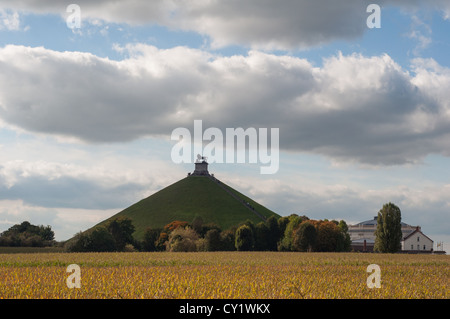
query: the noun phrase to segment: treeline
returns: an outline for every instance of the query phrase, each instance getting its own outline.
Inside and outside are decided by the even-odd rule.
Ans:
[[[128,251],[134,251],[135,247],[140,248],[140,242],[135,240],[132,235],[135,229],[130,219],[120,217],[113,220],[104,226],[99,226],[88,232],[81,232],[77,234],[64,245],[65,249],[70,252],[97,252]]]
[[[265,221],[255,224],[251,221],[247,221],[230,229],[223,230],[215,224],[205,224],[201,218],[196,218],[190,223],[183,221],[173,221],[161,229],[155,229],[147,228],[142,241],[138,241],[133,238],[134,227],[130,219],[120,218],[110,221],[107,225],[96,228],[88,233],[80,233],[67,243],[66,250],[73,252],[102,251],[170,251],[174,252],[183,251],[275,251],[327,251],[331,252],[350,251],[350,238],[345,221],[311,220],[307,217],[294,214],[286,217],[277,218],[272,216]]]
[[[20,224],[14,225],[5,231],[0,234],[0,246],[17,247],[41,247],[52,246],[56,244],[54,237],[54,233],[50,226],[37,225],[33,225],[27,221],[25,221]]]

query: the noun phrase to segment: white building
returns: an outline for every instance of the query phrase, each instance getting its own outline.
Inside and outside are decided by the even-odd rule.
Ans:
[[[377,215],[374,219],[362,222],[348,227],[348,232],[350,236],[352,243],[351,245],[353,250],[358,251],[363,251],[372,252],[374,247],[375,239],[375,232],[377,228]],[[421,232],[420,226],[414,226],[401,222],[402,240],[402,251],[409,252],[433,252],[433,241]],[[415,233],[415,241],[419,236],[419,241],[415,243],[411,243],[413,235]],[[411,244],[415,245],[411,250]],[[421,245],[419,250],[417,244]]]
[[[433,250],[433,242],[431,239],[421,232],[420,227],[418,227],[415,231],[411,233],[407,236],[403,238],[402,243],[402,251],[415,252],[432,252]]]

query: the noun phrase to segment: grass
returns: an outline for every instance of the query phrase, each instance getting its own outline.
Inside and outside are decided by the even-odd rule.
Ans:
[[[260,218],[207,177],[201,177],[191,176],[183,179],[144,199],[118,213],[100,224],[106,223],[110,219],[120,216],[124,216],[132,219],[135,229],[134,238],[141,240],[147,227],[160,228],[175,220],[191,222],[198,216],[202,218],[205,223],[213,222],[220,226],[224,230],[236,225],[248,219],[256,223],[261,222]],[[278,215],[228,186],[224,184],[223,185],[235,193],[239,197],[246,200],[262,214],[267,217],[274,215],[278,217]]]
[[[365,254],[351,253],[293,253],[271,252],[216,252],[193,253],[51,253],[29,254],[0,254],[0,298],[257,298],[420,298],[449,299],[450,256],[444,255]],[[81,266],[81,279],[82,287],[78,289],[68,289],[65,282],[69,275],[66,271],[66,267],[73,263]],[[368,289],[366,282],[369,275],[366,270],[369,264],[378,264],[381,269],[381,288]]]

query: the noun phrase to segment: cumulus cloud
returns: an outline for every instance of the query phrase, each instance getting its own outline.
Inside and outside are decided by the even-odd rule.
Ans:
[[[320,154],[340,160],[381,165],[417,162],[432,152],[448,156],[450,137],[450,120],[448,88],[450,71],[431,60],[413,59],[412,73],[404,70],[387,55],[368,57],[356,54],[345,56],[341,54],[325,59],[322,67],[315,67],[305,59],[288,56],[280,56],[254,51],[245,56],[221,57],[200,50],[181,47],[164,50],[145,45],[127,46],[128,58],[117,62],[88,53],[74,52],[59,52],[46,49],[10,45],[0,49],[0,116],[4,121],[30,131],[73,137],[92,143],[128,141],[149,135],[169,137],[172,130],[178,127],[191,128],[195,119],[202,119],[205,127],[280,127],[280,145],[282,149]]]
[[[175,12],[176,22],[170,20],[170,24],[178,24],[184,29],[193,30],[211,37],[213,47],[220,47],[235,44],[248,46],[259,49],[282,49],[305,48],[314,45],[319,45],[335,39],[349,39],[361,36],[367,27],[365,23],[367,18],[365,1],[347,1],[338,3],[331,1],[285,1],[277,2],[269,0],[257,1],[243,1],[234,0],[230,1],[207,2],[199,1],[194,6],[190,5],[178,8]]]
[[[112,172],[106,177],[99,168],[90,170],[72,165],[47,162],[35,162],[13,161],[4,163],[0,167],[0,200],[16,200],[25,199],[27,205],[52,208],[58,207],[81,208],[113,208],[122,207],[130,202],[129,194],[142,192],[146,186],[135,182],[127,181],[123,178],[119,181],[116,174]]]
[[[91,141],[127,141],[147,133],[158,133],[163,130],[158,120],[167,125],[167,113],[164,109],[169,106],[171,110],[183,101],[178,100],[195,92],[195,81],[189,82],[196,75],[186,73],[183,64],[195,59],[196,51],[187,52],[172,50],[166,53],[155,50],[154,59],[147,60],[138,58],[120,62],[99,58],[88,53],[70,52],[61,53],[40,48],[31,48],[8,46],[2,50],[4,54],[0,60],[3,72],[0,84],[2,89],[0,101],[2,117],[7,121],[33,131],[70,135]],[[176,61],[174,65],[165,65],[161,62],[165,59]],[[181,60],[182,53],[191,54]]]
[[[23,200],[26,205],[51,208],[103,209],[118,209],[126,207],[135,201],[148,196],[153,192],[171,183],[182,175],[179,170],[169,170],[168,165],[161,161],[155,161],[148,158],[139,160],[131,155],[124,159],[118,154],[115,161],[110,161],[102,154],[98,163],[93,159],[99,154],[90,156],[86,155],[84,159],[92,164],[88,165],[84,164],[63,163],[58,161],[36,160],[13,160],[9,161],[1,160],[0,165],[0,200]],[[125,162],[133,167],[128,167]]]
[[[0,233],[6,230],[12,226],[27,221],[36,225],[50,225],[55,233],[55,239],[59,241],[68,239],[80,231],[83,231],[118,212],[116,209],[99,209],[67,208],[63,207],[53,208],[31,205],[22,200],[18,199],[16,200],[0,200]]]
[[[381,188],[371,185],[354,185],[330,182],[326,184],[318,182],[322,174],[317,172],[313,178],[306,178],[296,171],[291,178],[272,178],[264,180],[258,179],[251,176],[241,176],[229,175],[224,177],[223,181],[229,185],[238,189],[269,208],[284,216],[294,213],[307,216],[314,219],[343,219],[352,224],[373,218],[385,203],[392,202],[399,206],[402,212],[402,221],[414,225],[420,225],[426,234],[446,235],[449,225],[446,217],[450,208],[449,192],[450,188],[449,184],[416,185],[412,186],[402,183],[386,185]],[[370,174],[361,170],[358,174],[366,180],[371,180]],[[332,175],[336,178],[336,172]]]

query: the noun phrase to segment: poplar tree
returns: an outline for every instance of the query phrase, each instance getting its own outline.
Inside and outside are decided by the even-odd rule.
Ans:
[[[254,239],[253,232],[250,226],[244,224],[237,229],[235,237],[235,246],[238,251],[248,251],[253,250],[254,244]]]
[[[376,237],[375,242],[374,250],[378,252],[387,253],[393,253],[398,252],[401,248],[402,233],[401,230],[401,212],[399,208],[391,202],[387,204],[383,205],[382,209],[378,212],[377,221],[377,228],[375,232]]]

